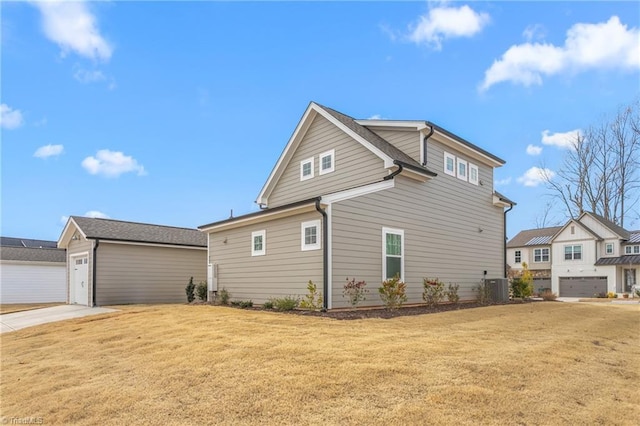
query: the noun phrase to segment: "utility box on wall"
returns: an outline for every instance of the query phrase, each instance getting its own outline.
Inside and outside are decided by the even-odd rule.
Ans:
[[[508,279],[504,278],[495,278],[493,279],[487,279],[487,284],[489,287],[491,300],[495,302],[507,302],[509,299],[509,284]]]

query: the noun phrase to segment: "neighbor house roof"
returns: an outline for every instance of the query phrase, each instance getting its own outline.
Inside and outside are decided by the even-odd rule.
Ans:
[[[636,230],[638,231],[630,231],[629,234],[629,239],[623,244],[635,244],[640,243],[640,230]]]
[[[624,255],[626,256],[614,257],[602,257],[597,260],[595,264],[596,266],[603,265],[640,265],[640,255]]]
[[[88,239],[95,239],[127,242],[150,243],[185,246],[200,247],[207,247],[207,236],[196,229],[122,221],[110,219],[92,218],[77,216],[71,216],[68,223],[60,239],[61,242],[70,223],[74,223],[83,235]]]
[[[53,262],[62,263],[66,262],[66,252],[64,249],[50,248],[37,248],[27,247],[5,246],[0,247],[0,259],[4,260],[40,262]]]
[[[615,233],[621,238],[625,240],[629,239],[630,235],[629,231],[609,220],[595,213],[591,212],[584,212],[582,216],[587,215],[591,216],[594,219],[599,222],[604,226],[608,228]]]
[[[57,248],[57,242],[55,241],[32,239],[19,238],[11,237],[0,237],[0,246],[5,247],[9,246],[14,247],[20,247],[43,248]]]
[[[560,226],[555,226],[553,227],[548,227],[521,231],[507,243],[507,247],[510,248],[540,245],[550,245],[552,237],[564,227]]]

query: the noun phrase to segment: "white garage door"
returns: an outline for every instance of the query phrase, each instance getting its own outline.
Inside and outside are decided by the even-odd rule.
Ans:
[[[559,292],[561,297],[593,297],[598,294],[607,292],[607,277],[559,277]]]
[[[1,286],[0,297],[0,303],[6,304],[19,303],[39,303],[66,302],[66,282],[65,263],[53,266],[47,265],[36,265],[25,263],[10,263],[2,262],[0,269]]]

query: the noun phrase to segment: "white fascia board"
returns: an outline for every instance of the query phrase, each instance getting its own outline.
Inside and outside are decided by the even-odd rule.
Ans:
[[[266,205],[268,200],[268,196],[273,188],[272,188],[281,176],[289,162],[295,150],[306,133],[317,113],[317,108],[314,103],[311,103],[303,115],[272,171],[257,198],[256,203]]]
[[[373,193],[388,189],[395,188],[395,182],[394,178],[389,180],[375,183],[330,194],[322,196],[322,202],[330,205],[333,203],[350,199]]]
[[[116,244],[125,245],[144,246],[153,247],[174,248],[196,250],[207,250],[207,247],[192,246],[188,246],[171,244],[153,243],[137,242],[124,241],[99,239],[101,244]]]
[[[493,196],[493,205],[499,207],[507,207],[511,206],[511,204],[501,200],[498,196],[494,195]]]
[[[82,237],[86,239],[86,235],[84,233],[73,219],[70,216],[61,234],[57,243],[57,247],[66,249],[75,231],[79,232],[82,236]]]
[[[430,127],[423,121],[414,121],[406,120],[408,121],[398,120],[355,120],[355,122],[363,126],[368,127],[373,127],[384,128],[390,130],[416,130],[420,131]]]
[[[278,210],[273,212],[265,211],[263,214],[251,216],[244,219],[240,219],[235,221],[210,226],[201,229],[202,232],[213,233],[256,224],[268,221],[295,215],[312,211],[316,211],[315,206],[315,202],[301,206],[293,207],[289,209]]]
[[[489,165],[495,168],[497,167],[501,167],[503,164],[490,157],[485,155],[478,151],[470,147],[447,135],[439,132],[437,129],[434,129],[434,133],[432,136],[435,140],[464,153],[470,157],[476,159],[476,160]]]

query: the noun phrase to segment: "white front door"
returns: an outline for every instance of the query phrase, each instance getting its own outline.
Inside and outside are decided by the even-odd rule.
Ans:
[[[72,302],[76,304],[88,305],[88,256],[83,256],[81,257],[72,257],[72,266],[71,264],[72,272],[71,276],[72,284]]]

